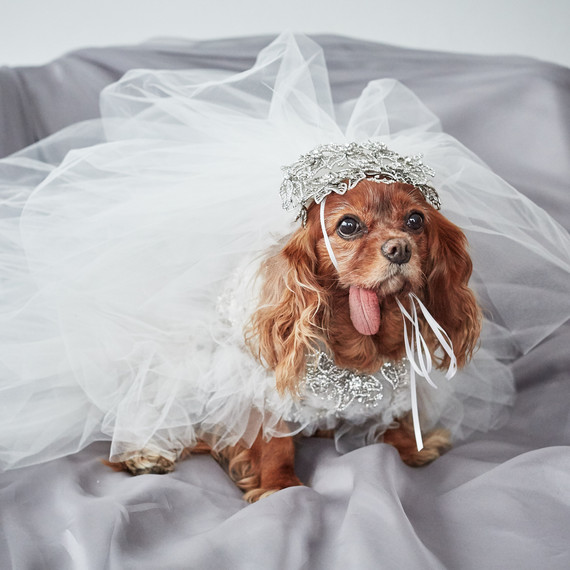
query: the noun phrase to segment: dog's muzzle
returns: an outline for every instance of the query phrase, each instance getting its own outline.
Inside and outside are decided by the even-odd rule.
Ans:
[[[386,241],[381,247],[382,255],[392,263],[399,265],[405,264],[410,260],[412,251],[411,244],[404,238],[394,238]]]

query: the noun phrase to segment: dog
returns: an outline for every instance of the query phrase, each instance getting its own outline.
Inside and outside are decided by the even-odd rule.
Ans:
[[[462,231],[428,203],[424,195],[416,186],[400,182],[363,179],[345,194],[332,193],[327,197],[325,230],[336,261],[332,260],[325,241],[318,204],[312,203],[307,210],[306,224],[293,233],[282,248],[265,259],[260,267],[261,289],[259,301],[245,332],[246,343],[254,358],[274,372],[276,391],[299,396],[307,364],[307,355],[320,347],[333,356],[336,366],[364,373],[374,373],[386,362],[397,361],[406,356],[404,323],[398,301],[410,293],[416,295],[447,334],[452,344],[458,368],[466,364],[476,348],[481,328],[481,311],[468,284],[472,269],[466,238]],[[214,452],[206,442],[184,452],[180,458],[196,453],[211,453],[223,465],[251,503],[281,489],[302,484],[294,470],[294,441],[292,437],[266,439],[260,434],[251,447],[237,446]],[[424,449],[417,449],[410,413],[405,413],[392,427],[379,434],[378,440],[395,447],[406,465],[419,466],[429,463],[450,447],[450,434],[441,428],[424,435]],[[160,455],[142,453],[123,462],[106,464],[135,474],[170,472],[175,462]],[[435,353],[439,342],[432,330],[423,323],[420,330],[431,353]],[[449,367],[450,355],[435,357],[437,368]]]

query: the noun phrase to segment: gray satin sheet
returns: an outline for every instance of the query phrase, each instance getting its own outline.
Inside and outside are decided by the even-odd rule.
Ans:
[[[566,323],[533,351],[514,362],[518,396],[510,417],[497,431],[472,436],[425,469],[412,469],[402,464],[393,448],[381,443],[340,456],[330,440],[306,439],[298,445],[297,472],[307,486],[283,491],[249,506],[212,458],[200,455],[182,463],[174,474],[133,477],[111,471],[99,461],[108,454],[108,443],[97,443],[78,454],[41,465],[0,474],[0,569],[142,569],[146,568],[217,569],[491,569],[570,569],[570,323]],[[570,69],[522,58],[469,56],[416,51],[338,37],[322,36],[316,38],[325,51],[336,101],[358,95],[368,80],[394,76],[412,89],[441,118],[444,128],[485,160],[496,172],[553,215],[567,230],[570,225]],[[0,153],[6,155],[76,121],[98,116],[98,91],[130,68],[213,68],[240,70],[250,67],[256,54],[272,37],[199,42],[163,41],[132,47],[81,50],[39,68],[0,68]]]

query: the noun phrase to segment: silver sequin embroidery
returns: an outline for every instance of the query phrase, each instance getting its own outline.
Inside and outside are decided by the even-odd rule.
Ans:
[[[305,385],[307,392],[332,404],[337,413],[343,412],[349,407],[354,404],[371,411],[379,407],[380,403],[384,397],[382,380],[372,375],[359,373],[337,367],[332,359],[325,352],[318,352],[308,365],[305,378]],[[380,370],[380,374],[395,390],[407,384],[407,368],[405,360],[395,363],[390,362],[383,365]]]

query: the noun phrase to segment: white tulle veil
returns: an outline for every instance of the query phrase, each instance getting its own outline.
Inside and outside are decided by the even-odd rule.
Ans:
[[[472,363],[450,383],[442,382],[438,392],[421,386],[425,415],[450,427],[458,437],[497,425],[513,393],[508,362],[536,345],[570,316],[570,239],[548,215],[496,175],[456,140],[442,132],[438,119],[406,87],[391,79],[373,80],[356,100],[333,104],[323,52],[307,37],[284,34],[262,51],[252,69],[235,75],[218,71],[132,71],[101,94],[102,119],[76,125],[0,162],[2,213],[0,224],[2,288],[0,320],[0,460],[7,468],[39,462],[76,451],[97,439],[113,440],[111,457],[148,446],[175,452],[210,430],[224,445],[252,439],[263,421],[267,434],[279,434],[279,419],[292,402],[280,402],[274,391],[272,375],[259,366],[243,348],[241,328],[253,300],[249,284],[261,255],[295,227],[293,216],[280,209],[281,168],[318,144],[374,139],[407,156],[420,153],[437,174],[434,182],[443,203],[442,212],[468,235],[475,269],[472,284],[487,314],[480,348]],[[296,430],[311,428],[309,419]]]

